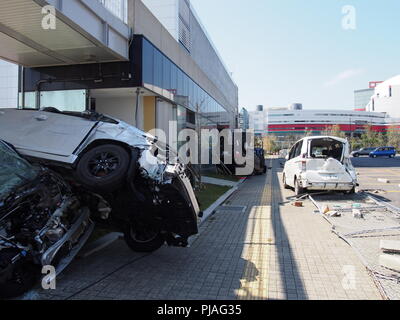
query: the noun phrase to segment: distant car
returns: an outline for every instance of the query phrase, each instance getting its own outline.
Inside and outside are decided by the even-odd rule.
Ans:
[[[353,157],[368,156],[369,156],[371,152],[372,152],[377,149],[375,148],[371,148],[372,147],[368,148],[362,148],[358,150],[352,152],[351,154]]]
[[[385,157],[394,158],[396,155],[396,149],[393,147],[381,147],[376,149],[369,154],[370,157],[374,158],[381,157]]]
[[[294,188],[297,196],[305,193],[309,190],[344,191],[350,193],[354,193],[357,185],[357,175],[349,157],[349,142],[345,139],[327,136],[317,136],[313,137],[307,137],[297,142],[291,149],[286,159],[283,174],[283,183],[285,188]]]

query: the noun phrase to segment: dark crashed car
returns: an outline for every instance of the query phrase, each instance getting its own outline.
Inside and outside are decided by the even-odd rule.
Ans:
[[[12,147],[0,141],[0,298],[7,298],[22,294],[33,286],[41,274],[41,266],[53,265],[57,272],[61,272],[72,259],[87,240],[93,229],[93,225],[89,208],[83,204],[59,175],[45,168],[32,165],[18,155]]]

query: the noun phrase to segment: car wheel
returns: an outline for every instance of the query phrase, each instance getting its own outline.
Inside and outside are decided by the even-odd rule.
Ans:
[[[18,262],[15,264],[11,264],[11,260],[14,256],[18,254],[18,251],[11,249],[5,249],[0,252],[0,279],[2,279],[0,282],[0,298],[5,299],[14,298],[22,295],[33,288],[35,284],[38,280],[40,276],[40,268],[30,263],[24,262]],[[7,276],[4,274],[7,273]]]
[[[371,157],[376,158],[377,158],[377,155],[374,155]]]
[[[286,177],[284,173],[283,175],[283,184],[285,189],[290,189],[290,187],[286,182]]]
[[[80,183],[90,188],[100,189],[108,191],[116,188],[121,185],[126,177],[126,174],[128,170],[130,158],[128,153],[122,146],[108,144],[106,145],[101,145],[89,150],[83,155],[78,164],[76,170],[76,175]]]
[[[157,250],[165,243],[165,239],[157,228],[147,227],[135,228],[131,223],[124,232],[124,237],[127,244],[132,251],[137,252],[153,252]]]
[[[393,155],[388,156],[391,158],[392,158],[396,157]]]
[[[300,186],[299,180],[295,179],[295,192],[296,196],[298,196],[302,195],[306,193],[306,189]]]
[[[359,154],[354,154],[353,156],[355,157],[359,157]]]

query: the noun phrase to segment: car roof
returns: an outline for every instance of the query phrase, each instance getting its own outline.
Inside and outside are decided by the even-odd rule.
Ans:
[[[348,143],[348,140],[343,138],[332,136],[308,136],[310,137],[305,137],[297,141],[296,143],[300,141],[306,140],[305,141],[311,140],[322,139],[331,139],[336,140],[343,143]]]

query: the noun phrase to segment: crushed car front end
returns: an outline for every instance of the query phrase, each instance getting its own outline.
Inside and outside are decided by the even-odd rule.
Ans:
[[[82,206],[78,198],[72,193],[70,188],[60,176],[48,169],[32,165],[18,155],[12,147],[0,141],[0,298],[14,297],[22,294],[31,288],[39,278],[42,266],[53,266],[57,274],[63,270],[75,256],[90,236],[94,225],[90,217],[90,212],[88,208]]]

